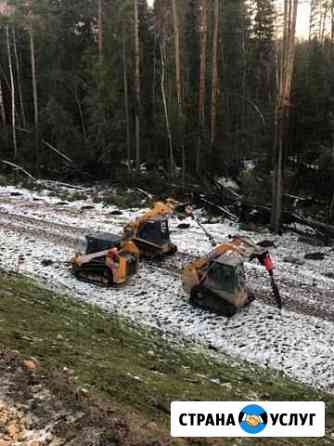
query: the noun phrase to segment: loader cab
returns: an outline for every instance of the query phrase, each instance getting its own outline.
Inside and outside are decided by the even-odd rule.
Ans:
[[[110,249],[115,247],[119,248],[121,244],[122,240],[119,236],[111,233],[99,232],[101,233],[90,234],[86,235],[84,239],[81,242],[81,252],[86,254],[90,254]]]
[[[221,297],[234,305],[238,306],[243,304],[246,286],[245,283],[245,272],[243,263],[241,259],[235,256],[229,256],[223,255],[213,260],[209,267],[208,273],[204,283],[205,287],[216,295]]]
[[[154,219],[151,219],[144,222],[140,227],[137,233],[136,238],[141,239],[159,246],[162,246],[170,242],[170,236],[168,223],[168,219],[164,218],[158,218]]]

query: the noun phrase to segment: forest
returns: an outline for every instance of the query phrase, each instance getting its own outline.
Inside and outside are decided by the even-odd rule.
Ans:
[[[334,216],[333,174],[334,164],[334,2],[330,0],[310,0],[310,23],[307,35],[296,37],[296,20],[305,3],[297,0],[156,0],[153,5],[143,0],[72,0],[10,0],[0,2],[1,19],[0,76],[0,135],[2,170],[8,172],[12,162],[39,177],[88,181],[103,180],[139,183],[145,174],[158,183],[205,184],[208,180],[225,177],[236,181],[244,195],[256,202],[271,205],[271,226],[278,231],[286,196],[300,196],[302,202],[315,201],[325,223],[332,223]]]
[[[0,446],[262,446],[334,446],[334,0],[0,0]],[[188,404],[178,412],[178,402]]]

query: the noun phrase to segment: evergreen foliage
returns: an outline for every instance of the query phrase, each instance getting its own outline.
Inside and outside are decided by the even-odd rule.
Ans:
[[[2,159],[14,160],[10,74],[5,27],[10,29],[9,46],[14,68],[17,150],[15,161],[29,169],[52,175],[72,170],[89,172],[96,177],[111,177],[118,167],[135,161],[135,117],[139,107],[141,148],[140,159],[150,168],[159,167],[161,172],[170,172],[170,157],[174,155],[175,175],[195,175],[197,141],[200,133],[198,121],[201,0],[181,0],[176,2],[180,34],[182,115],[177,105],[176,60],[172,6],[168,0],[156,0],[153,8],[148,7],[145,0],[138,0],[139,22],[141,102],[137,104],[135,86],[135,53],[134,0],[102,1],[103,15],[103,59],[99,59],[98,0],[10,0],[1,2],[0,43],[0,139]],[[200,176],[225,175],[241,178],[245,160],[255,160],[257,174],[267,177],[272,167],[273,125],[277,89],[276,76],[279,42],[275,33],[277,18],[274,0],[224,0],[221,5],[219,21],[218,70],[219,80],[215,142],[209,143],[212,82],[213,2],[208,2],[208,35],[205,106],[205,128],[202,137]],[[321,198],[331,201],[334,163],[334,42],[324,28],[329,12],[324,10],[324,2],[313,2],[311,40],[298,41],[284,157],[285,172],[293,179],[286,184],[292,194],[310,190],[303,178],[311,178]],[[34,116],[32,55],[35,59],[38,100],[38,132],[36,141],[36,122]],[[165,63],[164,86],[167,102],[164,107],[161,80],[163,69],[161,53],[163,45]],[[29,34],[32,29],[35,48],[33,56]],[[59,155],[57,150],[72,160],[72,164]],[[171,142],[167,132],[167,118],[170,128]],[[128,103],[125,94],[126,85],[128,89]]]

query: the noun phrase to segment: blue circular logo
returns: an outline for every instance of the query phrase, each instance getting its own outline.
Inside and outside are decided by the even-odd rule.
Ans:
[[[263,431],[267,424],[268,420],[268,416],[265,410],[261,406],[253,404],[254,405],[249,405],[242,409],[239,415],[239,422],[240,426],[246,433],[251,434],[257,434]]]

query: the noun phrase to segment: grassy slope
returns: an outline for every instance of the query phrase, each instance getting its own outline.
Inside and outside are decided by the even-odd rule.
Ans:
[[[79,383],[105,399],[112,400],[121,411],[138,414],[149,422],[154,420],[164,432],[169,429],[169,402],[175,400],[324,400],[327,404],[327,432],[334,432],[334,401],[329,396],[288,380],[279,373],[270,372],[247,365],[240,367],[233,367],[226,362],[217,362],[204,354],[194,353],[189,349],[180,349],[167,343],[159,334],[152,331],[131,327],[127,321],[107,314],[99,309],[47,291],[26,278],[0,273],[0,348],[19,350],[22,354],[35,356],[41,360],[44,372],[51,369],[67,367],[73,369]],[[287,439],[279,441],[279,445],[322,445],[334,443],[334,438],[328,436],[324,439]],[[254,440],[242,439],[237,444],[259,444],[278,445],[277,440],[263,439]],[[193,440],[183,444],[204,446],[210,442]],[[216,444],[236,444],[234,440],[212,441]],[[213,383],[210,379],[219,380],[220,384]]]

